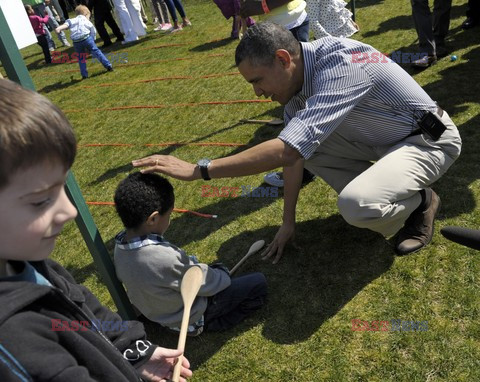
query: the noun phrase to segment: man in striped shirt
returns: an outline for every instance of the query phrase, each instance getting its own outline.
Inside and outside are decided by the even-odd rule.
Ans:
[[[204,159],[194,165],[170,156],[155,155],[133,162],[134,166],[149,166],[145,172],[157,171],[185,180],[204,179],[250,175],[283,166],[285,183],[283,223],[273,241],[266,250],[265,259],[274,256],[274,264],[281,258],[286,243],[293,236],[295,225],[295,209],[302,178],[303,167],[324,179],[338,194],[339,211],[346,221],[355,226],[372,230],[388,237],[397,233],[396,253],[403,255],[419,250],[432,240],[434,220],[440,206],[440,198],[429,186],[443,175],[460,154],[461,141],[457,128],[449,117],[404,70],[370,46],[353,40],[328,37],[309,43],[300,43],[284,28],[272,23],[260,23],[248,29],[236,50],[236,63],[241,74],[252,85],[257,96],[264,96],[285,105],[284,116],[286,126],[277,138],[267,141],[233,156],[210,161]],[[427,115],[447,129],[436,140],[420,130],[418,120]]]

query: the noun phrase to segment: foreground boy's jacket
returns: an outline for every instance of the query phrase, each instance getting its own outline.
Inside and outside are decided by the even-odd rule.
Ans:
[[[29,263],[51,283],[53,287],[22,281],[0,281],[0,382],[19,381],[100,381],[105,382],[142,381],[133,365],[140,365],[149,359],[157,346],[145,340],[145,333],[142,323],[135,321],[121,321],[120,316],[103,306],[88,289],[76,283],[68,272],[58,264],[50,260]],[[24,267],[23,262],[10,262],[16,266]]]

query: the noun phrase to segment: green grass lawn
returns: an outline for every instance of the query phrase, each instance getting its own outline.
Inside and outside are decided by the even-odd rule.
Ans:
[[[480,191],[479,141],[480,99],[478,93],[480,59],[479,28],[464,32],[460,26],[465,17],[466,0],[454,0],[448,45],[459,59],[452,63],[448,57],[423,72],[414,72],[405,67],[426,90],[452,117],[460,129],[464,142],[462,155],[434,188],[442,198],[443,206],[432,243],[418,254],[396,258],[390,243],[374,233],[347,225],[337,212],[335,192],[318,179],[303,188],[298,203],[297,247],[291,246],[277,266],[253,257],[239,272],[262,271],[268,278],[270,295],[268,303],[259,313],[229,332],[188,338],[186,353],[193,366],[195,381],[480,381],[480,281],[480,254],[445,240],[439,233],[439,228],[450,225],[480,228],[480,214],[476,204]],[[65,110],[75,130],[80,147],[73,170],[86,201],[112,201],[117,183],[133,170],[130,160],[157,153],[172,154],[193,163],[202,157],[216,158],[242,151],[246,146],[146,146],[166,142],[229,142],[251,146],[276,136],[281,131],[278,127],[238,123],[241,118],[277,118],[282,116],[282,107],[273,103],[204,104],[219,101],[256,100],[251,86],[238,74],[233,62],[237,41],[228,39],[231,22],[224,19],[212,1],[186,0],[184,4],[193,26],[180,33],[165,36],[154,31],[150,22],[148,35],[137,44],[108,47],[105,52],[128,53],[128,64],[116,64],[114,73],[105,73],[100,64],[88,64],[90,79],[81,82],[77,64],[59,64],[45,67],[40,47],[34,46],[21,50],[37,90]],[[205,198],[201,196],[202,181],[187,183],[174,180],[177,207],[218,215],[218,219],[207,219],[185,214],[174,214],[167,238],[204,262],[221,261],[231,267],[245,254],[252,243],[260,239],[271,240],[281,222],[283,198]],[[354,38],[372,45],[386,53],[398,50],[416,53],[418,43],[411,16],[410,2],[395,0],[357,0],[357,21],[362,29]],[[53,257],[64,265],[108,306],[115,308],[74,223],[70,223],[59,240]],[[427,331],[352,331],[352,318],[367,321],[404,320],[429,322]],[[113,249],[113,237],[122,227],[112,206],[91,206],[90,210],[108,248]],[[216,187],[259,186],[264,179],[262,174],[243,178],[212,180],[209,184]],[[176,347],[177,338],[151,323],[146,324],[150,338],[165,346]],[[132,146],[83,147],[93,143],[124,143]],[[159,107],[116,110],[95,110],[124,106],[148,106]]]

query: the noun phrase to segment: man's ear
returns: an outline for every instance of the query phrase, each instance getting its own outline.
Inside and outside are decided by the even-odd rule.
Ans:
[[[290,54],[287,50],[282,49],[278,49],[275,53],[275,58],[281,63],[284,68],[284,69],[288,69],[290,66],[292,59],[291,55]]]
[[[156,224],[158,219],[160,216],[159,212],[157,211],[155,211],[148,217],[146,221],[148,227],[149,226],[154,225]]]

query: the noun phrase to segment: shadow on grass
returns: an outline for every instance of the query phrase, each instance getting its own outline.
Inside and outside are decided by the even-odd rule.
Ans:
[[[228,45],[237,40],[228,37],[220,40],[213,41],[199,45],[196,46],[190,49],[189,50],[193,52],[200,52],[209,51]]]
[[[412,15],[404,15],[393,17],[382,22],[378,24],[377,30],[368,31],[362,34],[365,37],[373,37],[392,30],[409,30],[415,28],[415,27]],[[455,6],[452,6],[450,15],[452,19],[465,15],[465,11],[466,9],[464,5],[459,5]],[[456,30],[450,30],[450,34],[455,31]],[[355,7],[358,8],[358,5]]]
[[[382,4],[384,0],[356,0],[355,3],[355,7],[356,9],[363,8],[370,6],[373,6]],[[351,9],[351,1],[353,0],[348,1],[346,0],[348,4],[347,7],[350,11]]]
[[[221,333],[205,333],[197,338],[188,338],[186,354],[195,369],[212,357],[229,339],[239,335],[255,326],[262,325],[262,332],[264,337],[278,344],[292,344],[306,340],[316,332],[326,320],[333,316],[360,291],[390,268],[394,260],[393,251],[386,240],[377,234],[349,226],[338,214],[324,219],[312,220],[299,223],[297,229],[296,247],[290,246],[278,264],[274,265],[269,261],[262,261],[259,254],[252,257],[239,269],[237,275],[258,271],[264,272],[269,284],[269,298],[265,307],[231,330]],[[262,238],[268,240],[274,236],[279,227],[271,226],[254,231],[244,232],[223,243],[218,252],[218,259],[231,268],[246,252],[252,243]],[[144,320],[150,340],[158,342],[165,346],[176,347],[177,336],[166,332],[156,324]]]
[[[478,153],[480,149],[480,133],[478,129],[480,122],[480,115],[477,114],[461,125],[458,125],[463,142],[461,155],[448,171],[434,186],[443,199],[443,215],[448,218],[471,212],[477,208],[477,202],[469,186],[480,178],[480,167],[478,163]],[[480,59],[480,47],[472,50],[451,65],[439,72],[441,79],[431,82],[424,87],[428,94],[442,106],[455,121],[455,115],[464,115],[468,107],[466,103],[473,103],[480,104],[477,87],[471,85],[480,83],[480,74],[478,70],[478,63]],[[456,41],[467,46],[473,35],[467,35]]]

